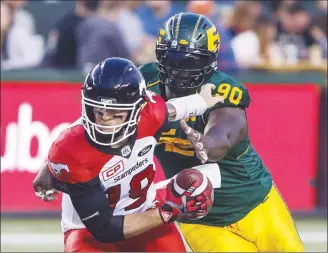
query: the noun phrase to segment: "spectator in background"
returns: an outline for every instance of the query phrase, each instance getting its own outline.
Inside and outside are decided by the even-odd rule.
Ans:
[[[222,23],[216,9],[216,5],[214,1],[209,0],[207,1],[189,1],[186,7],[186,11],[201,14],[210,18],[215,25],[219,33],[220,37],[220,50],[217,58],[218,64],[218,68],[222,71],[235,71],[239,69],[236,63],[234,53],[231,47],[231,36],[229,36],[228,31]]]
[[[78,68],[87,74],[95,65],[109,57],[118,57],[131,59],[130,51],[127,47],[117,23],[119,12],[123,2],[117,1],[101,1],[97,12],[84,20],[77,28],[78,62]]]
[[[327,4],[328,4],[327,0],[319,0],[318,2],[317,0],[318,11],[315,16],[312,23],[310,30],[312,36],[316,42],[320,47],[321,52],[321,57],[327,59],[327,8],[328,8]]]
[[[173,4],[172,1],[168,0],[155,1],[153,0],[146,0],[144,4],[136,8],[136,12],[142,21],[145,30],[148,35],[153,37],[157,39],[158,33],[161,26],[166,20],[177,13],[183,11],[177,4]]]
[[[311,17],[309,13],[303,7],[301,2],[297,2],[297,3],[290,5],[285,4],[279,7],[277,11],[277,16],[278,20],[277,27],[277,42],[283,52],[285,61],[288,64],[297,64],[301,60],[309,59],[310,57],[309,52],[310,54],[309,48],[315,45],[315,41],[310,33],[309,26],[311,22]]]
[[[186,11],[189,12],[197,13],[208,17],[210,18],[214,18],[217,14],[215,1],[209,0],[210,1],[202,0],[197,0],[193,1],[189,1],[186,7]]]
[[[296,4],[297,4],[297,0],[273,0],[275,1],[271,1],[271,3],[268,3],[273,7],[272,10],[273,12],[277,11],[282,8],[288,8]]]
[[[265,65],[269,64],[274,66],[281,65],[283,61],[283,58],[281,50],[275,42],[275,38],[277,32],[275,24],[271,19],[265,16],[262,16],[258,18],[254,28],[238,34],[237,36],[233,38],[231,43],[238,65],[242,68],[252,68],[258,65]]]
[[[22,0],[11,1],[5,0],[0,2],[5,5],[5,14],[8,10],[10,18],[9,17],[9,26],[2,35],[1,56],[1,69],[4,70],[18,69],[35,67],[41,62],[44,51],[44,43],[43,38],[39,35],[34,34],[35,29],[33,17],[26,11],[22,9],[26,1]]]
[[[142,1],[122,1],[122,7],[119,12],[118,18],[116,22],[120,29],[124,40],[125,41],[131,55],[133,61],[138,65],[144,64],[155,60],[155,50],[156,40],[154,37],[147,35],[144,30],[142,22],[139,17],[134,11],[137,6],[135,5],[140,3]]]
[[[7,33],[9,29],[12,17],[11,18],[11,13],[8,6],[3,2],[1,2],[1,60],[3,56],[3,51],[5,39]]]
[[[328,1],[324,0],[317,0],[316,2],[318,7],[318,11],[317,11],[316,15],[313,20],[313,25],[316,26],[321,29],[323,33],[327,36],[327,17]]]
[[[30,35],[35,34],[35,22],[34,18],[31,13],[24,9],[23,7],[27,4],[27,0],[2,0],[2,2],[6,3],[10,10],[11,14],[13,17],[12,25],[12,29],[21,29],[23,30]]]
[[[253,28],[255,24],[257,19],[261,13],[262,7],[261,3],[258,1],[237,1],[232,13],[225,24],[227,28],[230,37],[232,38],[239,34],[239,33],[244,32]]]
[[[99,0],[79,0],[75,2],[75,7],[73,11],[70,11],[61,18],[50,32],[48,36],[47,48],[45,56],[42,63],[42,67],[49,67],[61,69],[74,69],[78,68],[77,63],[77,45],[76,30],[78,25],[87,17],[95,13],[99,5]]]

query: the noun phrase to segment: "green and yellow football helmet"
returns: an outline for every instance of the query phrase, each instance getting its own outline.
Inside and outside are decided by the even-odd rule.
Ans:
[[[166,21],[160,30],[156,46],[157,70],[158,68],[160,81],[166,85],[174,94],[182,93],[186,94],[194,93],[199,86],[203,84],[207,77],[208,77],[217,69],[217,56],[219,51],[220,41],[220,37],[214,24],[205,16],[193,13],[180,13],[173,16]]]

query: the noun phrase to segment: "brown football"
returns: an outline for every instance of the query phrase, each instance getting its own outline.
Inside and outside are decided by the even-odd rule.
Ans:
[[[181,194],[185,191],[187,190],[188,191],[184,195],[192,197],[197,196],[202,193],[206,190],[213,191],[213,187],[211,181],[199,171],[196,169],[191,168],[189,169],[185,169],[178,173],[175,180],[174,187],[175,191],[179,194]]]

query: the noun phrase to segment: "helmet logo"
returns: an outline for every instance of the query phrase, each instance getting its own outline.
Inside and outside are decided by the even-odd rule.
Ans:
[[[208,50],[215,53],[217,52],[219,44],[220,44],[220,37],[217,31],[215,26],[210,27],[212,28],[207,29],[206,33],[207,33],[208,46]]]
[[[101,98],[100,101],[106,104],[113,104],[113,102],[116,102],[116,99],[110,99],[106,98],[105,100],[105,98]]]

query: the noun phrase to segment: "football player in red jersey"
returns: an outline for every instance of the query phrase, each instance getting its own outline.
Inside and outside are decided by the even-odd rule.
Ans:
[[[144,80],[139,70],[130,61],[119,58],[109,58],[98,64],[88,75],[82,88],[82,118],[62,132],[50,148],[47,167],[42,170],[33,183],[37,193],[42,199],[44,193],[38,191],[47,177],[55,187],[63,192],[62,213],[62,228],[65,234],[65,252],[80,251],[163,251],[185,251],[183,241],[173,221],[184,216],[202,217],[206,211],[204,203],[184,203],[182,199],[184,195],[176,196],[172,191],[173,184],[169,184],[166,189],[166,199],[162,202],[156,195],[156,189],[153,182],[155,174],[154,157],[154,149],[157,142],[157,136],[166,129],[166,122],[202,114],[210,107],[223,100],[211,95],[211,85],[207,86],[198,94],[171,100],[165,103],[160,96],[147,92]]]

